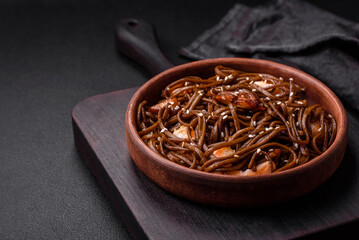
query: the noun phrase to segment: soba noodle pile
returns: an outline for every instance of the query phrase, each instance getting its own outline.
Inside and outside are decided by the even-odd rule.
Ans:
[[[139,134],[145,143],[154,151],[169,160],[183,166],[201,171],[214,173],[246,176],[264,174],[286,170],[303,164],[324,152],[333,143],[336,133],[336,123],[333,117],[325,112],[318,104],[310,106],[303,97],[305,89],[294,83],[293,78],[285,79],[268,74],[250,73],[218,65],[214,70],[215,75],[206,79],[195,76],[184,77],[168,85],[162,92],[163,99],[155,105],[148,105],[147,101],[141,102],[138,107],[137,116],[137,125]]]

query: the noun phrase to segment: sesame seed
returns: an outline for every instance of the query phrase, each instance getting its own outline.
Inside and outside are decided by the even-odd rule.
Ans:
[[[189,84],[189,82],[185,82],[185,86],[188,86]]]
[[[299,104],[303,104],[304,103],[300,101],[296,102]]]
[[[223,85],[221,88],[221,91],[225,91],[223,89]]]
[[[269,149],[269,152],[273,151],[273,149]]]
[[[251,78],[247,77],[246,76],[246,80],[249,80]]]
[[[298,122],[296,122],[296,126],[299,126],[301,124]]]
[[[282,160],[286,163],[289,161],[287,160]]]
[[[286,122],[289,126],[289,121],[287,121]]]
[[[165,88],[168,90],[170,90],[170,87]]]
[[[192,142],[189,144],[194,145],[196,144]]]
[[[184,142],[182,142],[182,147],[184,147]]]
[[[223,139],[224,135],[224,132],[221,132],[221,136]]]
[[[246,116],[246,118],[251,118],[251,116]]]
[[[239,158],[240,156],[236,154],[234,156],[235,158]]]
[[[263,134],[264,132],[265,131],[261,131],[260,133],[259,131],[259,134]]]
[[[222,118],[225,119],[229,116],[227,115],[226,115]]]
[[[253,121],[253,126],[256,126],[256,121]]]
[[[220,81],[220,77],[218,75],[216,79],[218,81]]]
[[[282,77],[278,77],[280,78],[278,79],[282,81],[284,79]]]
[[[222,112],[221,115],[225,115],[226,113],[227,112]]]
[[[250,84],[253,84],[254,82],[255,81],[251,81]]]
[[[180,108],[178,105],[173,109],[177,110],[181,109]]]
[[[277,126],[276,128],[275,126],[275,129],[279,129],[280,127],[281,126]]]
[[[229,79],[228,78],[227,75],[224,79],[225,81]]]
[[[298,148],[298,143],[294,143],[294,147],[297,148]]]
[[[158,137],[157,140],[160,141],[161,141],[161,137]]]
[[[289,96],[293,96],[295,94],[292,92],[290,92]]]
[[[295,114],[292,114],[293,117],[295,117]]]
[[[269,131],[273,129],[273,127],[268,127],[270,128],[265,128],[266,131]]]
[[[190,112],[187,108],[186,113],[186,114],[190,114],[188,113]]]
[[[162,133],[166,131],[167,130],[169,130],[167,128],[163,128],[160,132]]]
[[[259,74],[259,77],[263,77],[263,75],[261,74]]]
[[[282,103],[279,101],[277,101],[278,106],[280,104]]]
[[[330,117],[332,117],[332,115],[330,114],[327,115]]]
[[[265,83],[267,83],[267,80],[264,80]]]
[[[268,97],[266,97],[265,100],[270,101],[270,98]]]
[[[256,90],[257,89],[252,89],[252,92],[255,92]]]
[[[289,78],[289,81],[293,81],[293,78]]]
[[[248,137],[251,138],[255,137],[255,134],[249,134]]]
[[[233,75],[231,73],[228,77],[229,79],[233,79]]]
[[[256,151],[258,155],[261,151],[261,150],[259,147]]]
[[[203,113],[198,113],[198,116],[203,116]]]
[[[319,133],[322,129],[321,126],[318,130]]]
[[[280,97],[280,94],[277,94],[274,96],[279,97]]]

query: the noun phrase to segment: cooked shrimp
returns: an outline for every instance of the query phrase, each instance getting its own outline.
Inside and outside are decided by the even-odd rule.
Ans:
[[[185,126],[181,126],[173,132],[174,135],[180,138],[187,139],[188,139],[188,133],[187,135],[188,129],[189,128]],[[195,137],[194,132],[194,130],[191,130],[190,132],[191,138],[194,138]]]
[[[248,176],[252,176],[259,175],[268,174],[274,171],[275,167],[275,164],[271,161],[266,161],[256,166],[256,171],[250,170],[252,169],[248,169],[244,171],[240,170],[234,171],[227,171],[228,176],[229,175]]]
[[[264,88],[272,86],[274,84],[269,83],[266,81],[256,81],[253,83],[259,86],[259,87]]]
[[[214,151],[213,154],[214,156],[220,158],[218,157],[223,157],[232,155],[236,152],[231,148],[229,147],[224,147],[219,149]]]
[[[214,96],[215,100],[223,104],[232,104],[240,108],[256,111],[262,111],[266,108],[260,106],[260,102],[257,95],[245,89],[241,89],[239,90],[234,92],[226,91],[220,92],[216,95]]]
[[[178,105],[178,99],[176,98],[172,98],[168,99],[152,106],[147,109],[152,113],[157,114],[161,108],[165,106],[167,104],[169,104],[171,106],[171,110],[176,108]]]

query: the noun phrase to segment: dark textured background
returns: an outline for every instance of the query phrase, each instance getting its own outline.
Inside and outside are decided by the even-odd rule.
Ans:
[[[93,95],[138,86],[145,82],[150,76],[133,62],[116,53],[113,38],[113,24],[121,18],[130,17],[142,18],[156,25],[161,48],[173,63],[178,64],[188,61],[179,57],[176,51],[182,46],[187,45],[206,29],[216,24],[237,1],[196,1],[192,0],[176,1],[147,1],[143,0],[119,1],[72,1],[8,1],[0,1],[0,165],[0,239],[130,239],[128,232],[74,147],[71,122],[71,110],[78,101]],[[311,3],[350,20],[359,22],[357,11],[359,3],[348,0],[334,1],[316,0]],[[310,237],[339,236],[355,229],[358,224],[352,224]],[[249,1],[239,1],[253,6],[264,1]]]

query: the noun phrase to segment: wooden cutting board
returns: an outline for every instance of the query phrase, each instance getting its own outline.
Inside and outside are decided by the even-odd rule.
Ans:
[[[125,136],[125,113],[129,100],[138,88],[132,88],[108,93],[87,98],[74,107],[72,115],[75,145],[128,228],[131,235],[136,239],[204,239],[284,239],[300,237],[359,219],[359,181],[355,176],[358,165],[349,150],[337,172],[322,186],[309,194],[283,204],[266,207],[241,209],[228,209],[205,206],[185,200],[167,193],[152,182],[136,168],[128,152]]]

